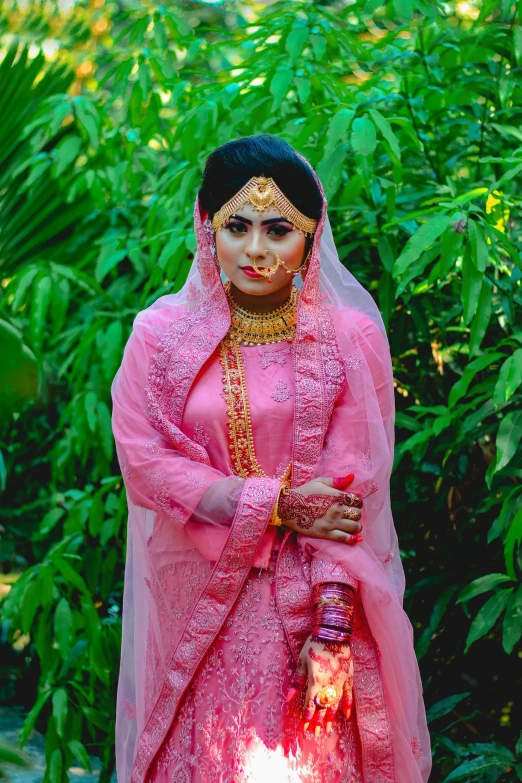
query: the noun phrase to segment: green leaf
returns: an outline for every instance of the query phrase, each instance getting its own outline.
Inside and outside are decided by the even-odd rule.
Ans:
[[[24,592],[21,610],[21,617],[22,631],[27,634],[31,631],[33,622],[37,611],[41,605],[41,590],[38,578],[34,579]]]
[[[522,64],[522,27],[516,25],[513,29],[513,39],[515,55],[517,64],[520,65]]]
[[[283,67],[277,70],[270,83],[270,92],[274,97],[274,101],[272,107],[272,112],[279,108],[286,95],[294,77],[294,73],[292,69],[288,67]]]
[[[102,357],[103,366],[106,379],[111,383],[122,358],[122,350],[123,330],[121,321],[115,320],[109,325],[104,334]]]
[[[355,113],[352,109],[342,108],[335,113],[329,123],[323,155],[323,160],[329,157],[337,148],[341,144],[346,144],[347,140],[347,132]]]
[[[158,260],[158,264],[163,270],[169,264],[170,260],[184,244],[185,240],[184,234],[181,235],[177,234],[173,234],[163,249]]]
[[[15,293],[11,305],[12,312],[15,313],[24,301],[25,295],[30,288],[38,272],[37,266],[32,268],[28,269],[17,278],[15,288]]]
[[[92,768],[89,756],[85,748],[81,742],[77,739],[73,739],[68,742],[68,746],[71,751],[78,761],[81,767],[91,773],[92,773]]]
[[[439,626],[451,599],[457,589],[457,585],[451,585],[442,592],[436,602],[429,621],[428,625],[419,637],[415,645],[415,650],[416,654],[419,659],[425,655],[434,636]]]
[[[470,356],[474,356],[477,353],[484,338],[490,321],[492,308],[492,289],[485,278],[482,283],[482,287],[478,303],[477,310],[472,322],[470,334],[469,351]]]
[[[522,382],[522,349],[517,349],[511,357],[506,362],[507,366],[505,390],[504,400],[507,401],[515,393]]]
[[[66,583],[72,585],[84,593],[89,594],[87,587],[83,579],[67,560],[58,557],[53,559],[53,563],[65,579]]]
[[[451,217],[447,215],[436,215],[430,220],[422,225],[408,241],[396,261],[394,268],[394,277],[399,277],[420,257],[421,253],[434,243],[439,236],[441,235],[451,222]]]
[[[522,434],[522,411],[512,411],[505,416],[501,421],[497,434],[496,441],[496,457],[491,463],[486,474],[486,480],[489,487],[491,483],[494,474],[503,469],[510,461],[516,453]]]
[[[469,324],[475,314],[482,289],[483,279],[483,273],[479,272],[471,259],[471,255],[470,246],[468,245],[465,250],[462,262],[462,290],[461,295],[464,309],[463,312],[464,324]]]
[[[393,0],[394,9],[398,17],[402,20],[408,21],[412,19],[413,13],[413,0]]]
[[[389,144],[394,155],[399,161],[401,158],[401,151],[399,142],[387,119],[376,110],[374,109],[370,109],[369,113],[383,136]]]
[[[104,506],[101,494],[97,494],[93,497],[92,501],[89,518],[88,528],[90,535],[95,536],[99,535],[104,517]]]
[[[285,49],[289,54],[292,62],[295,62],[301,54],[309,35],[309,28],[301,23],[299,23],[293,27],[286,40],[285,45]]]
[[[324,55],[327,46],[327,42],[323,35],[319,33],[312,33],[310,37],[310,42],[311,42],[314,55],[317,62],[321,61]]]
[[[512,597],[506,610],[503,621],[503,633],[502,642],[504,651],[508,654],[512,654],[511,653],[522,637],[522,587],[519,587],[517,591]]]
[[[98,432],[103,450],[109,462],[112,459],[114,447],[114,443],[112,434],[111,417],[110,412],[107,406],[103,401],[99,400],[98,403]]]
[[[513,559],[514,559],[515,547],[520,545],[522,542],[522,509],[519,509],[512,520],[506,537],[504,548],[504,555],[507,572],[511,579],[516,580],[516,575]]]
[[[126,257],[127,253],[126,249],[118,250],[114,250],[113,244],[102,248],[96,265],[95,276],[97,282],[102,282],[108,273],[114,268]]]
[[[53,715],[55,719],[57,732],[59,737],[63,737],[63,730],[68,710],[68,696],[67,692],[64,688],[60,688],[54,692],[52,697],[53,711]]]
[[[61,175],[77,157],[82,146],[82,139],[78,136],[69,136],[56,148],[57,152],[56,165],[56,175]]]
[[[52,753],[49,765],[49,779],[50,783],[63,783],[63,759],[61,750],[56,747]]]
[[[88,424],[91,431],[94,432],[96,431],[97,423],[97,405],[98,401],[96,393],[93,391],[88,391],[85,395],[84,401]]]
[[[47,311],[51,300],[52,284],[52,278],[47,275],[40,278],[36,283],[31,309],[29,332],[32,344],[37,351],[41,347],[45,333],[45,326]]]
[[[503,358],[504,354],[498,352],[496,353],[487,353],[480,356],[470,362],[466,367],[461,378],[454,385],[450,391],[448,401],[448,405],[451,409],[465,395],[475,375],[499,359]]]
[[[55,611],[54,620],[54,631],[58,646],[63,658],[65,659],[69,651],[72,633],[72,613],[68,602],[66,598],[62,597],[58,603]]]
[[[466,692],[454,695],[445,698],[428,708],[426,712],[427,721],[431,722],[446,715],[454,709],[461,701],[469,696],[471,692]]]
[[[347,153],[347,145],[340,147],[332,152],[328,158],[321,160],[317,168],[317,173],[320,178],[326,193],[327,199],[331,199],[337,191],[341,181],[344,163]]]
[[[498,573],[493,573],[479,578],[473,581],[462,590],[457,599],[457,603],[462,603],[495,588],[500,584],[504,583],[511,580],[511,577]]]
[[[43,518],[39,530],[40,536],[45,536],[54,529],[54,528],[58,522],[63,516],[66,511],[62,508],[54,508],[49,511]]]
[[[36,721],[43,707],[51,696],[52,692],[51,690],[46,690],[39,694],[34,705],[31,709],[26,718],[19,736],[19,741],[20,749],[24,747],[36,723]]]
[[[85,130],[94,149],[98,149],[100,142],[97,113],[92,105],[84,96],[73,97],[72,102],[75,113],[79,123]]]
[[[467,653],[471,645],[490,631],[508,603],[513,592],[513,588],[502,590],[499,591],[489,598],[474,619],[471,625],[466,642],[465,653]]]
[[[354,152],[366,156],[371,155],[375,150],[377,142],[376,138],[375,125],[366,117],[361,118],[357,118],[353,121],[351,137],[351,142]]]
[[[487,244],[486,243],[483,231],[479,223],[470,219],[468,222],[468,230],[471,247],[471,258],[477,270],[483,273],[486,268],[488,256]]]
[[[294,80],[296,85],[299,99],[302,104],[306,103],[309,97],[311,90],[311,84],[310,80],[306,77],[296,76]]]
[[[506,398],[507,378],[510,372],[510,368],[512,357],[508,357],[502,365],[498,374],[497,382],[496,382],[493,394],[493,398],[494,402],[497,406],[505,402]]]

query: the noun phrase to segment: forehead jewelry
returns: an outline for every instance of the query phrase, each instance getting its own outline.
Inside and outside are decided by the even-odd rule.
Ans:
[[[212,220],[212,226],[215,231],[221,228],[228,219],[243,206],[248,203],[256,210],[261,213],[273,206],[299,230],[307,236],[312,235],[316,230],[318,221],[307,217],[291,203],[279,188],[271,177],[267,178],[263,176],[254,176],[215,214]]]

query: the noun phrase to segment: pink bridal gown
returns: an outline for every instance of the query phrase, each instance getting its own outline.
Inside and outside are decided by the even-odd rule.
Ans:
[[[275,566],[282,536],[282,528],[269,527],[260,544],[248,578],[219,635],[209,650],[189,688],[150,773],[150,780],[156,783],[333,783],[362,783],[360,741],[357,728],[356,708],[348,722],[339,712],[330,736],[315,737],[309,731],[305,737],[299,727],[301,706],[299,698],[290,709],[284,702],[295,667],[279,613]],[[257,459],[269,477],[279,477],[290,461],[294,395],[291,342],[257,346],[241,346],[252,419],[252,426]],[[202,367],[188,395],[181,428],[186,435],[206,448],[213,466],[226,474],[231,473],[226,411],[218,350]],[[306,578],[311,582],[339,579],[357,585],[342,567],[308,557],[301,551]]]
[[[391,508],[389,480],[393,461],[393,373],[385,329],[373,299],[340,263],[323,199],[323,213],[315,233],[310,264],[298,298],[296,333],[292,343],[242,347],[256,456],[267,477],[239,478],[231,465],[219,348],[231,325],[230,309],[217,265],[212,226],[196,198],[194,214],[197,255],[181,292],[165,295],[137,315],[113,387],[113,430],[129,506],[121,659],[116,718],[116,752],[119,783],[294,783],[427,783],[431,765],[430,744],[411,624],[403,609],[404,575]],[[288,707],[284,700],[302,647],[310,633],[312,609],[311,585],[326,581],[344,581],[357,587],[352,640],[354,709],[349,723],[339,714],[329,737],[301,734],[298,698]],[[354,547],[268,525],[280,485],[279,478],[292,458],[292,487],[298,487],[314,477],[356,474],[352,490],[364,497],[363,542]]]

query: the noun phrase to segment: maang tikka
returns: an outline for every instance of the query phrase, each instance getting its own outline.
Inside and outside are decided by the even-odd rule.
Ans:
[[[231,216],[247,203],[251,204],[254,209],[261,213],[273,206],[301,232],[308,236],[312,236],[317,227],[318,221],[307,217],[291,203],[279,188],[271,177],[267,178],[263,176],[258,177],[254,176],[215,214],[212,220],[212,228],[216,231],[221,228]],[[286,266],[278,254],[275,254],[276,261],[275,265],[262,268],[258,267],[254,258],[253,265],[256,272],[270,282],[274,272],[282,265],[288,273],[294,275],[301,271],[304,280],[311,252],[311,248],[305,260],[297,270],[293,270]]]
[[[258,177],[254,176],[215,214],[212,220],[212,227],[216,231],[238,210],[247,203],[261,213],[273,206],[299,230],[307,236],[311,236],[317,228],[318,221],[307,217],[291,203],[279,188],[271,177],[267,178],[263,176]]]

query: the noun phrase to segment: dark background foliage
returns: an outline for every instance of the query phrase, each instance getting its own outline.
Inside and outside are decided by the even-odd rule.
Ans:
[[[520,542],[522,538],[522,373],[520,185],[522,166],[522,8],[509,1],[438,3],[419,0],[253,3],[82,1],[70,6],[8,1],[0,11],[0,231],[2,364],[0,368],[2,527],[0,562],[4,635],[0,687],[4,702],[29,709],[21,743],[35,726],[46,733],[47,783],[62,783],[71,764],[90,765],[89,754],[102,757],[101,780],[109,780],[114,768],[114,702],[118,668],[126,504],[110,429],[110,386],[135,314],[160,295],[181,287],[195,251],[191,211],[206,155],[226,140],[265,131],[282,135],[310,160],[323,180],[340,258],[376,298],[389,330],[397,392],[397,443],[392,502],[407,578],[406,608],[414,627],[435,754],[433,781],[522,781],[519,703],[522,609]]]

